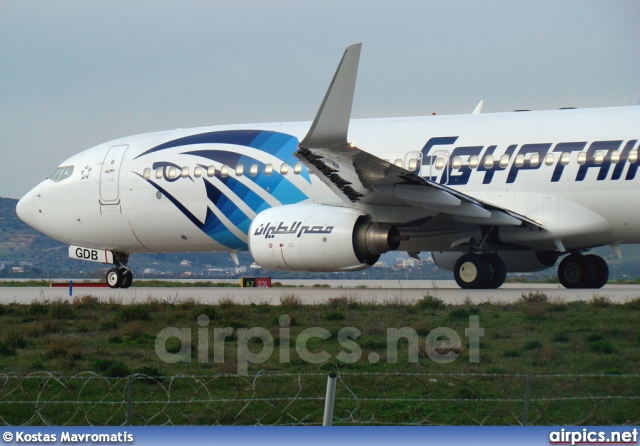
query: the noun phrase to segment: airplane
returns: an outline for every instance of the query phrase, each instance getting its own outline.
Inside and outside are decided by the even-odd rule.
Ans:
[[[51,176],[30,191],[17,203],[17,215],[33,228],[70,246],[69,257],[114,265],[105,276],[111,288],[129,288],[134,278],[128,262],[131,253],[228,251],[237,262],[237,251],[248,250],[257,263],[267,269],[291,271],[353,271],[370,267],[387,251],[403,251],[418,259],[421,252],[431,252],[437,266],[453,272],[457,284],[464,289],[500,288],[508,272],[529,272],[552,268],[561,256],[557,277],[566,288],[600,288],[608,281],[609,271],[604,258],[587,252],[595,247],[610,245],[620,257],[619,244],[640,243],[640,189],[637,184],[640,111],[639,106],[497,113],[481,113],[482,101],[470,115],[350,119],[362,44],[347,47],[313,122],[269,123],[205,127],[157,132],[117,139],[80,152],[60,164]]]

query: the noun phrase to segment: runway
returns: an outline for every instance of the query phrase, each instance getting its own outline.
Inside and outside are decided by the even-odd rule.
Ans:
[[[468,300],[474,303],[490,302],[497,303],[507,303],[517,301],[523,294],[533,291],[543,291],[552,299],[557,299],[565,302],[591,299],[594,295],[605,296],[617,303],[622,303],[640,296],[640,285],[608,285],[599,290],[588,289],[570,290],[565,289],[558,284],[535,284],[507,283],[497,290],[462,290],[452,281],[327,281],[279,280],[286,287],[262,288],[213,287],[166,287],[117,289],[103,288],[86,288],[74,287],[73,296],[69,296],[68,288],[32,287],[0,287],[0,303],[9,303],[14,302],[28,304],[35,300],[67,300],[86,295],[91,295],[103,300],[113,299],[127,304],[143,302],[149,299],[157,299],[162,301],[177,302],[192,298],[198,301],[215,304],[224,299],[230,299],[239,304],[264,303],[277,305],[282,297],[295,296],[306,304],[325,303],[329,298],[340,297],[352,298],[364,302],[374,302],[380,304],[396,302],[409,302],[420,299],[426,294],[431,294],[450,304],[460,304]]]

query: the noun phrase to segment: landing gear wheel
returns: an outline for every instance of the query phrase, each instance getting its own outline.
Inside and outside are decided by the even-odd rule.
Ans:
[[[483,288],[491,277],[491,266],[487,259],[478,254],[466,254],[460,257],[456,263],[454,271],[454,277],[458,285],[464,289],[470,289]]]
[[[123,279],[122,273],[116,268],[111,268],[107,273],[106,278],[107,284],[108,284],[110,288],[117,288],[121,287]]]
[[[122,273],[122,282],[120,287],[123,288],[128,288],[132,285],[133,279],[133,274],[132,272],[128,270],[124,270]]]
[[[482,255],[488,262],[491,266],[492,271],[490,278],[484,286],[484,288],[491,289],[496,289],[503,285],[506,278],[507,271],[506,266],[503,260],[497,255],[493,253],[486,253]]]
[[[593,274],[592,279],[589,285],[589,289],[590,288],[598,289],[603,287],[607,283],[609,276],[609,269],[606,261],[599,256],[591,254],[584,257],[591,265],[593,269]]]
[[[588,288],[594,276],[594,265],[585,256],[578,254],[571,254],[563,259],[558,268],[558,277],[561,283],[564,287],[569,289],[580,288]]]

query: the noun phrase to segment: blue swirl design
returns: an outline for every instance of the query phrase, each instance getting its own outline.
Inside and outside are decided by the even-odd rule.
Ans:
[[[253,148],[277,158],[281,162],[292,166],[299,160],[292,155],[298,149],[298,140],[294,136],[278,132],[254,130],[232,130],[203,133],[176,139],[151,148],[133,159],[136,159],[149,154],[177,147],[205,144],[226,144]],[[180,153],[212,160],[222,165],[227,165],[233,168],[241,164],[247,168],[254,164],[258,166],[258,175],[246,175],[242,178],[248,179],[267,192],[282,204],[292,204],[309,198],[288,179],[279,172],[279,165],[274,167],[273,171],[269,176],[264,173],[266,164],[271,161],[261,160],[226,148],[193,150]],[[270,207],[266,201],[250,188],[232,176],[220,177],[215,177],[224,184],[234,195],[228,196],[211,182],[203,178],[208,199],[242,233],[247,234],[252,219],[236,204],[242,201],[256,214]],[[166,190],[152,181],[146,180],[160,191],[188,218],[200,229],[218,243],[232,250],[247,250],[247,243],[236,236],[216,215],[208,206],[204,223],[198,220],[191,212]],[[304,166],[302,172],[296,176],[311,184],[308,169]],[[154,163],[162,166],[171,163]]]

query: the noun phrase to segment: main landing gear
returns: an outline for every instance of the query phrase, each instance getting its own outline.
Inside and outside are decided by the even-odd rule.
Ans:
[[[454,272],[454,276],[457,283],[462,289],[494,289],[498,288],[504,283],[506,276],[506,267],[504,262],[498,255],[491,253],[485,253],[481,254],[473,253],[468,253],[459,258],[455,265]]]
[[[602,288],[608,280],[609,274],[609,270],[606,261],[597,255],[585,255],[573,253],[563,259],[558,268],[558,277],[562,285],[568,289],[577,288]]]
[[[497,289],[504,283],[506,276],[506,267],[504,262],[498,255],[491,253],[470,253],[462,256],[457,260],[454,270],[454,276],[457,283],[462,289]],[[561,283],[567,289],[584,288],[596,289],[601,288],[608,282],[609,271],[606,261],[597,255],[584,255],[577,253],[572,253],[564,258],[558,268],[558,276]]]
[[[129,288],[133,281],[133,273],[127,263],[128,261],[128,254],[114,253],[114,259],[116,262],[116,266],[108,270],[106,277],[106,281],[110,288]]]

